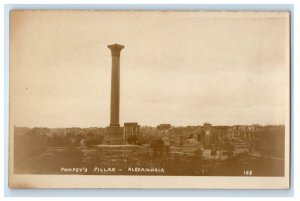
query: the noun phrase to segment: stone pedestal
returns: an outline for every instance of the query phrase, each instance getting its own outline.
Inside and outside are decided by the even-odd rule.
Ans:
[[[104,137],[104,144],[111,145],[124,145],[125,143],[125,141],[123,135],[123,128],[118,126],[108,126],[110,127],[106,127],[106,129]]]

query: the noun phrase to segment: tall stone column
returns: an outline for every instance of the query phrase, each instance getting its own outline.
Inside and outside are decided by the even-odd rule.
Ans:
[[[119,121],[120,97],[120,53],[124,46],[118,44],[114,44],[112,45],[108,45],[108,47],[111,51],[112,61],[111,82],[111,95],[110,116],[110,125],[111,126],[107,127],[106,132],[104,138],[104,144],[124,144],[125,142],[123,138],[123,130],[120,126]]]
[[[111,96],[110,115],[110,126],[120,126],[119,123],[119,117],[120,97],[120,53],[124,46],[116,44],[112,45],[108,45],[108,47],[111,51],[112,61],[111,83]]]

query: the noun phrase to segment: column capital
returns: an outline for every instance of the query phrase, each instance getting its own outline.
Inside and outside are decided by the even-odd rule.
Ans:
[[[121,50],[125,47],[124,46],[117,44],[112,44],[114,45],[110,45],[106,46],[111,50],[111,55],[114,56],[120,56],[120,54]]]

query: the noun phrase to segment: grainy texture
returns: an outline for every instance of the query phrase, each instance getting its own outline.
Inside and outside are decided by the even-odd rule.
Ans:
[[[227,12],[179,11],[10,11],[10,116],[9,185],[15,188],[53,188],[57,187],[94,188],[289,188],[290,96],[289,92],[290,82],[290,20],[288,12]],[[109,50],[106,46],[117,43],[125,46],[121,53]]]

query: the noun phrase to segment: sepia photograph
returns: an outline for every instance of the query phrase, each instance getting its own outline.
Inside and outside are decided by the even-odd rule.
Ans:
[[[9,188],[162,188],[271,189],[287,189],[290,185],[290,13],[282,11],[139,11],[70,10],[11,10],[9,16]]]

